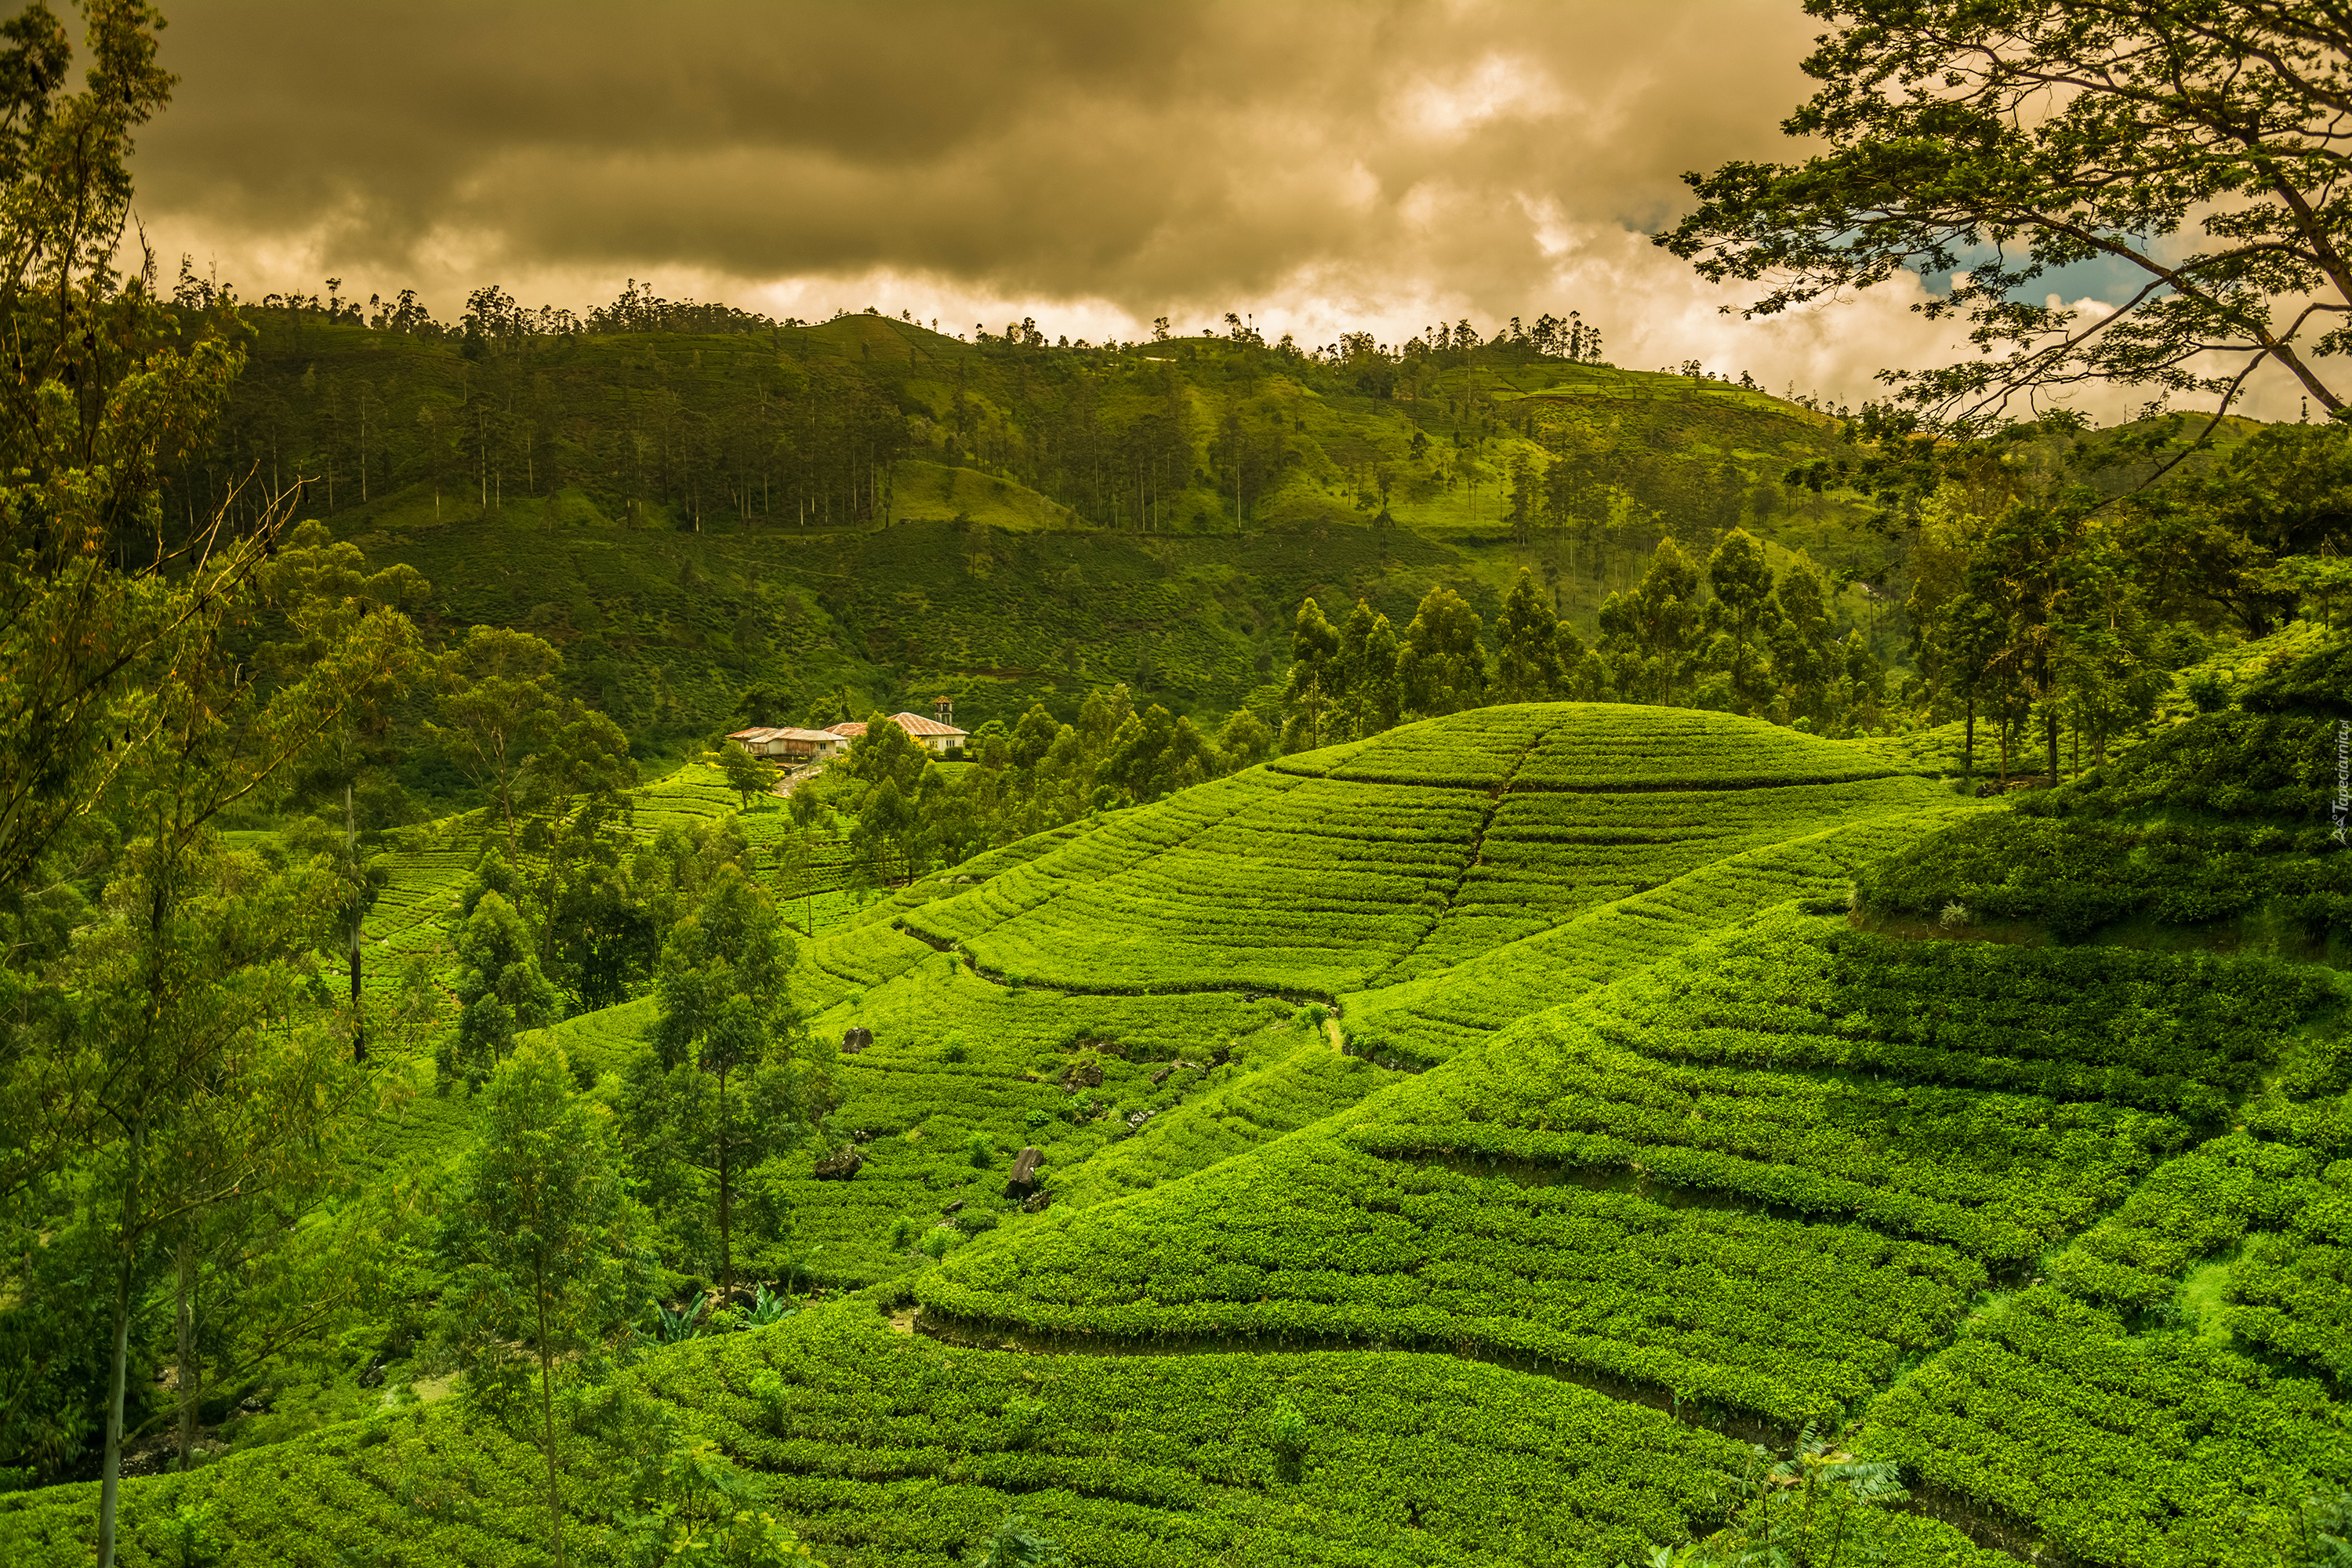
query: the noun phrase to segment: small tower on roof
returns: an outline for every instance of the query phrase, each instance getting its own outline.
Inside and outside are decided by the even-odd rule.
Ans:
[[[933,705],[935,721],[943,725],[952,725],[952,700],[950,696],[942,695],[935,697]]]

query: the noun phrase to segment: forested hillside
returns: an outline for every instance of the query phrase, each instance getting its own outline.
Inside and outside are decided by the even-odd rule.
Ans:
[[[1019,326],[975,343],[877,314],[793,326],[630,294],[582,324],[523,311],[487,290],[457,325],[338,300],[249,307],[251,357],[216,443],[168,479],[175,505],[203,515],[247,484],[245,506],[299,480],[299,513],[324,518],[378,561],[413,563],[436,585],[425,625],[524,626],[561,647],[572,685],[657,751],[729,721],[795,722],[820,707],[862,714],[953,695],[968,726],[1045,702],[1066,720],[1088,688],[1117,682],[1203,723],[1217,721],[1287,668],[1294,613],[1310,594],[1339,616],[1360,596],[1402,628],[1430,587],[1451,586],[1490,622],[1520,567],[1534,568],[1556,610],[1591,634],[1605,597],[1634,587],[1664,537],[1704,559],[1727,530],[1743,525],[1829,581],[1837,635],[1861,628],[1882,665],[1903,658],[1901,551],[1855,522],[1861,500],[1782,483],[1789,470],[1839,450],[1835,419],[1720,379],[1623,371],[1560,354],[1567,333],[1459,327],[1390,352],[1364,341],[1314,356],[1248,333],[1111,346],[1055,346]]]

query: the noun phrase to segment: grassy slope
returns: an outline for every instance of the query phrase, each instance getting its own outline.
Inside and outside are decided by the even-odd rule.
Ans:
[[[1864,752],[1732,720],[1560,706],[1466,716],[1307,758],[994,855],[834,929],[803,948],[802,989],[827,1031],[866,1022],[878,1043],[843,1065],[844,1123],[864,1133],[868,1163],[853,1183],[802,1184],[791,1245],[822,1279],[935,1300],[988,1258],[1023,1254],[1101,1215],[1139,1237],[1129,1259],[1149,1259],[1157,1239],[1135,1206],[1285,1165],[1291,1149],[1407,1090],[1424,1097],[1474,1071],[1514,1019],[1700,942],[1773,902],[1837,891],[1847,855],[1899,842],[1952,803]],[[1612,1562],[1704,1521],[1707,1472],[1733,1451],[1635,1403],[1475,1362],[1371,1351],[1022,1357],[895,1336],[872,1307],[847,1298],[782,1331],[656,1354],[643,1372],[753,1461],[787,1478],[782,1502],[837,1563],[940,1562],[1017,1495],[1087,1562],[1182,1561],[1271,1550],[1297,1562]],[[1363,1058],[1369,1045],[1296,1015],[1295,1002],[1244,994],[1175,963],[1176,990],[1148,990],[1149,968],[1098,969],[1092,990],[1011,984],[898,929],[954,930],[964,910],[1054,910],[1038,889],[1243,910],[1259,864],[1285,863],[1303,885],[1336,886],[1379,840],[1375,798],[1465,795],[1493,808],[1492,858],[1423,865],[1414,921],[1374,958],[1338,968],[1304,952],[1285,973],[1292,993],[1331,984],[1349,1031],[1377,1019],[1400,1066],[1454,1058],[1423,1079]],[[181,1497],[208,1495],[247,1561],[299,1561],[320,1517],[430,1545],[417,1561],[502,1561],[530,1529],[499,1440],[439,1405],[236,1458],[193,1478],[132,1483],[133,1539],[149,1542]],[[1505,808],[1534,797],[1614,811],[1518,868],[1549,875],[1534,931],[1489,948],[1465,940],[1463,964],[1394,979],[1395,961],[1462,921],[1463,896],[1513,840]],[[81,1531],[88,1499],[63,1488],[0,1512],[0,1538],[29,1561]],[[1277,1385],[1311,1414],[1317,1447],[1300,1482],[1267,1481],[1262,1413]],[[643,1003],[562,1026],[568,1046],[596,1067],[614,1066],[651,1020]],[[1003,1192],[1003,1163],[1026,1142],[1043,1147],[1057,1207],[1026,1215]],[[1697,1211],[1693,1237],[1744,1229],[1827,1283],[1819,1248],[1787,1244],[1788,1222]],[[1929,1261],[1912,1295],[1966,1287],[1967,1256],[1921,1240],[1871,1245]],[[1291,803],[1327,791],[1319,816],[1234,828],[1230,798]],[[1315,939],[1344,953],[1398,891],[1383,886]],[[1975,1549],[1919,1521],[1916,1560],[1966,1562]],[[943,1269],[913,1246],[961,1199]],[[669,810],[699,810],[691,776],[663,792]],[[1611,848],[1630,835],[1655,853],[1646,871]],[[1913,1337],[1952,1315],[1922,1299]],[[1065,1089],[1068,1070],[1091,1065],[1102,1084]],[[1596,1194],[1592,1225],[1630,1200]],[[1526,1460],[1465,1457],[1497,1441]],[[1660,822],[1654,807],[1688,801],[1697,813]],[[1048,1409],[1041,1434],[1013,1386]],[[782,1393],[761,1393],[768,1363],[783,1373]],[[966,1149],[975,1131],[987,1142],[987,1170]],[[1477,1335],[1454,1332],[1444,1348],[1477,1350]],[[1525,1461],[1542,1485],[1508,1479]]]
[[[2266,1563],[2303,1497],[2352,1480],[2342,1369],[2341,1203],[2326,1161],[2350,1147],[2338,1072],[2324,971],[2136,951],[1896,942],[1824,919],[1857,864],[1982,815],[1880,753],[1712,715],[1556,705],[1472,713],[1299,758],[1002,851],[845,918],[803,947],[801,991],[828,1033],[863,1022],[877,1044],[841,1070],[867,1163],[854,1182],[788,1184],[793,1258],[848,1294],[774,1331],[654,1353],[638,1375],[782,1484],[779,1503],[836,1563],[944,1562],[1016,1499],[1082,1562],[1612,1563],[1707,1521],[1708,1473],[1733,1455],[1712,1433],[1841,1419],[1920,1486],[1901,1561],[1990,1562],[1942,1518],[2021,1551],[2047,1542],[2095,1564]],[[517,1457],[445,1405],[236,1456],[193,1477],[131,1483],[132,1562],[156,1561],[171,1510],[205,1497],[243,1561],[303,1562],[319,1529],[373,1531],[420,1562],[509,1560],[532,1530]],[[89,1517],[85,1488],[0,1504],[0,1544],[26,1562],[68,1561]],[[644,1002],[562,1026],[575,1055],[614,1068],[651,1022]],[[1278,1391],[1310,1415],[1312,1458],[1297,1481],[1271,1474],[1264,1414]],[[420,854],[415,895],[379,913],[386,937],[422,942],[450,868]],[[1013,1150],[1042,1148],[1054,1208],[1023,1214],[1002,1182]],[[729,805],[689,770],[652,793],[648,819]],[[412,1152],[463,1135],[462,1109],[423,1100]],[[895,1332],[884,1311],[911,1300],[934,1339]],[[1336,1026],[1297,1009],[1310,993],[1339,1005]]]

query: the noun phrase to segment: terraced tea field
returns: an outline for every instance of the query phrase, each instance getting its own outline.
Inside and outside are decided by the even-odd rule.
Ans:
[[[2022,1558],[2125,1568],[2268,1568],[2293,1551],[2305,1502],[2352,1486],[2347,1053],[2332,970],[2207,952],[1895,936],[1848,915],[1854,879],[1986,810],[1926,773],[1936,748],[1854,747],[1706,712],[1559,704],[1484,710],[1280,762],[1010,847],[853,910],[802,944],[794,993],[824,1038],[864,1026],[874,1045],[840,1059],[833,1125],[863,1156],[846,1181],[797,1164],[779,1186],[793,1256],[825,1291],[782,1324],[647,1352],[629,1376],[773,1483],[772,1504],[835,1568],[958,1563],[1014,1507],[1084,1564],[1615,1565],[1720,1527],[1727,1476],[1807,1426],[1900,1467],[1909,1499],[1886,1522],[1882,1561],[1977,1568]],[[450,1404],[386,1415],[127,1490],[133,1562],[166,1562],[174,1511],[206,1507],[240,1563],[520,1561],[532,1551],[531,1453]],[[89,1500],[59,1489],[0,1504],[0,1555],[37,1565],[76,1560]],[[567,1050],[590,1070],[620,1069],[653,1024],[643,1001],[561,1026]],[[434,867],[422,860],[383,938],[428,930]],[[646,817],[711,807],[692,778],[669,782]],[[1034,1195],[1006,1180],[1023,1148],[1042,1154]]]

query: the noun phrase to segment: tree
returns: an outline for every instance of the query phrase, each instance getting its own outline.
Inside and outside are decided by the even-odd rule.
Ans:
[[[1727,671],[1734,701],[1740,712],[1758,713],[1769,700],[1769,682],[1759,658],[1759,645],[1769,626],[1775,580],[1759,542],[1741,529],[1734,528],[1726,534],[1707,562],[1707,579],[1714,596],[1706,607],[1706,626],[1727,639],[1730,650]]]
[[[2080,679],[2109,679],[2099,666],[2120,659],[2128,669],[2129,653],[2113,635],[2124,595],[2121,566],[2111,535],[2084,507],[2064,504],[2012,506],[1995,521],[1985,539],[1972,589],[1998,609],[2003,632],[1992,664],[2016,684],[2021,696],[2042,709],[2048,778],[2058,783],[2061,688],[2070,669]],[[2080,647],[2087,637],[2103,645],[2104,658],[2085,657]]]
[[[2297,594],[2273,571],[2280,562],[2352,547],[2352,426],[2336,422],[2322,426],[2278,426],[2262,429],[2189,480],[2135,498],[2123,517],[2130,550],[2149,589],[2191,613],[2208,605],[2231,616],[2250,639],[2269,635],[2297,605]]]
[[[1670,536],[1660,541],[1643,580],[1630,595],[1611,595],[1601,608],[1601,649],[1612,666],[1613,685],[1627,698],[1670,705],[1684,684],[1703,614],[1697,599],[1698,571]]]
[[[768,765],[733,740],[721,737],[716,742],[719,767],[729,787],[738,793],[741,810],[749,811],[752,796],[772,794],[776,779]]]
[[[1437,586],[1424,595],[1405,635],[1396,666],[1402,707],[1423,717],[1435,717],[1476,707],[1484,701],[1487,685],[1485,655],[1480,640],[1484,624],[1465,600],[1449,589]]]
[[[123,794],[107,804],[130,841],[112,856],[94,853],[82,874],[104,871],[107,893],[44,973],[11,975],[15,1006],[6,1035],[11,1195],[51,1180],[78,1159],[68,1187],[97,1233],[112,1305],[99,1529],[101,1558],[113,1552],[131,1311],[159,1241],[182,1237],[208,1213],[291,1182],[357,1091],[338,1087],[314,1049],[326,1032],[293,1029],[308,957],[343,897],[332,868],[316,860],[280,870],[226,848],[218,828],[222,813],[301,766],[357,707],[384,698],[415,654],[415,630],[398,615],[369,616],[333,639],[300,679],[264,693],[226,644],[254,602],[242,591],[201,608],[179,629],[179,658],[150,700],[157,733],[116,780]]]
[[[802,899],[804,908],[803,934],[814,935],[814,895],[818,879],[814,839],[821,826],[830,822],[830,814],[811,788],[795,789],[786,801],[791,827],[778,845],[778,868],[783,897]]]
[[[525,769],[555,737],[565,720],[566,705],[551,683],[562,659],[553,647],[533,635],[507,628],[478,626],[443,658],[443,689],[427,732],[443,741],[453,761],[474,785],[489,792],[504,826],[509,861],[517,856],[515,805]]]
[[[1323,718],[1338,676],[1332,666],[1339,649],[1339,637],[1311,595],[1302,602],[1294,626],[1292,663],[1284,687],[1286,749],[1313,749],[1323,744]]]
[[[77,941],[71,971],[82,1002],[69,1026],[74,1057],[52,1083],[88,1094],[93,1124],[90,1145],[79,1164],[89,1217],[103,1245],[105,1289],[111,1302],[100,1517],[101,1546],[110,1543],[124,1433],[128,1333],[143,1278],[159,1253],[193,1265],[198,1228],[214,1211],[311,1179],[330,1130],[366,1088],[325,1029],[296,1027],[302,990],[299,959],[337,903],[334,878],[316,863],[277,875],[202,829],[176,832],[167,816],[163,829],[131,844],[108,890],[103,915]],[[191,1268],[178,1279],[184,1305],[194,1288]]]
[[[9,1175],[17,1190],[49,1179],[78,1155],[79,1201],[104,1214],[105,1272],[112,1291],[110,1387],[100,1502],[100,1558],[111,1562],[122,1441],[130,1314],[157,1239],[209,1210],[267,1191],[303,1163],[285,1144],[315,1142],[352,1100],[306,1078],[325,1070],[288,1039],[305,963],[343,897],[332,869],[315,861],[279,872],[225,848],[222,815],[300,771],[361,709],[389,700],[418,657],[415,627],[394,611],[341,619],[332,604],[299,603],[290,615],[319,637],[319,657],[294,679],[265,689],[236,651],[258,604],[250,578],[187,610],[174,632],[172,664],[142,671],[152,732],[121,765],[107,805],[129,841],[115,856],[90,843],[79,875],[106,874],[107,900],[44,976],[11,975],[16,1005],[6,1034]],[[240,1116],[256,1135],[236,1141],[219,1131]]]
[[[41,874],[40,863],[89,813],[157,727],[155,670],[170,661],[193,616],[250,586],[279,518],[246,538],[221,535],[218,522],[177,528],[158,505],[159,477],[207,438],[243,363],[242,327],[226,296],[178,317],[153,295],[149,279],[116,270],[133,192],[128,163],[134,132],[167,103],[172,79],[155,61],[160,18],[144,4],[95,0],[86,7],[85,71],[79,90],[68,90],[77,66],[65,28],[47,6],[30,6],[0,31],[0,329],[11,370],[0,400],[0,659],[11,693],[0,714],[0,896],[13,898]]]
[[[1567,677],[1562,666],[1558,619],[1529,571],[1523,568],[1496,622],[1497,651],[1493,700],[1505,703],[1547,701],[1561,696]]]
[[[1508,462],[1506,508],[1512,523],[1514,541],[1524,547],[1533,542],[1534,530],[1541,508],[1543,474],[1539,466],[1532,464],[1524,453],[1515,453]]]
[[[1263,763],[1273,752],[1275,738],[1255,713],[1245,708],[1232,715],[1219,731],[1216,747],[1225,771],[1237,771]]]
[[[1376,614],[1363,638],[1360,670],[1351,680],[1351,692],[1361,698],[1363,733],[1377,733],[1394,727],[1399,721],[1402,700],[1398,672],[1402,650],[1394,628],[1384,614]]]
[[[1333,694],[1338,730],[1348,739],[1360,739],[1393,723],[1395,644],[1393,634],[1363,599],[1359,598],[1339,632],[1336,655],[1329,664],[1335,672]],[[1376,643],[1376,627],[1386,634]]]
[[[638,777],[626,738],[607,717],[593,710],[582,712],[550,742],[525,774],[518,803],[529,813],[520,845],[539,868],[524,885],[540,927],[540,963],[547,977],[563,986],[582,1012],[619,1003],[650,969],[658,950],[658,931],[637,896],[633,871],[639,842],[633,830],[634,801],[629,792]]]
[[[2340,142],[2352,25],[2339,7],[2264,0],[2108,0],[2091,5],[2042,0],[1808,0],[1807,12],[1834,25],[1803,68],[1823,85],[1782,126],[1826,149],[1801,165],[1736,163],[1689,179],[1701,205],[1658,241],[1713,279],[1769,280],[1747,314],[1766,315],[1884,280],[1899,269],[1956,275],[1949,294],[1913,307],[1932,318],[1964,317],[1980,353],[1943,370],[1885,373],[1912,404],[1958,420],[1999,411],[2023,395],[2095,380],[2232,399],[2256,367],[2273,363],[2332,413],[2346,404],[2317,362],[2352,345],[2352,210],[2336,195],[2352,157]],[[2027,299],[2049,269],[2093,260],[2122,268],[2134,280],[2119,307],[2089,314]]]
[[[627,1398],[630,1415],[611,1447],[628,1468],[625,1489],[604,1543],[613,1562],[624,1568],[816,1568],[815,1560],[797,1537],[760,1507],[770,1486],[765,1479],[736,1466],[707,1440],[691,1437],[670,1413],[643,1398]]]
[[[1150,801],[1209,778],[1215,772],[1218,759],[1209,742],[1192,726],[1188,717],[1171,716],[1166,709],[1155,703],[1140,716],[1129,716],[1114,738],[1100,769],[1102,778],[1139,803]]]
[[[1970,509],[1946,504],[1940,497],[1926,517],[1912,558],[1913,587],[1905,605],[1914,626],[1914,656],[1929,687],[1929,717],[1948,716],[1957,706],[1963,721],[1962,789],[1973,794],[1976,721],[1997,683],[1996,666],[2005,632],[1991,574],[1981,563],[1981,544],[1989,524]]]
[[[507,896],[490,889],[475,899],[456,943],[456,956],[463,967],[456,991],[461,1010],[456,1037],[440,1067],[443,1083],[463,1079],[469,1088],[480,1086],[509,1054],[518,1032],[541,1028],[557,1020],[561,999],[541,971],[529,931]]]
[[[1833,678],[1834,632],[1818,578],[1806,567],[1799,564],[1781,577],[1772,603],[1769,634],[1774,674],[1790,718],[1819,722],[1827,717],[1830,682]]]
[[[525,1408],[536,1372],[538,1434],[544,1458],[551,1549],[559,1565],[565,1561],[554,1393],[560,1369],[570,1377],[589,1373],[626,1331],[646,1292],[646,1275],[635,1243],[642,1218],[624,1187],[610,1111],[574,1090],[570,1066],[560,1047],[543,1038],[527,1044],[503,1064],[484,1090],[479,1139],[463,1157],[436,1247],[451,1278],[444,1300],[450,1333],[468,1373],[467,1395],[504,1419]]]
[[[912,794],[930,759],[929,753],[895,721],[877,710],[869,715],[862,733],[854,738],[841,769],[846,775],[873,786],[890,780],[903,794]]]
[[[709,1173],[715,1184],[720,1285],[731,1289],[733,1275],[733,1214],[737,1182],[743,1169],[798,1139],[800,1126],[821,1103],[830,1076],[814,1058],[786,981],[795,952],[764,892],[730,863],[720,867],[698,910],[673,927],[664,946],[650,1069],[663,1080],[640,1082],[635,1099],[644,1108],[658,1108],[662,1140],[684,1161]],[[735,1093],[739,1079],[750,1094]]]

